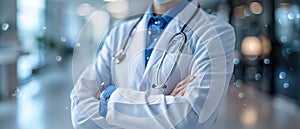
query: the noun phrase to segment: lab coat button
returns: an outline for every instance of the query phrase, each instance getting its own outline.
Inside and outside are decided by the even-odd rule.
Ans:
[[[160,21],[158,20],[153,23],[157,25],[160,24]]]
[[[148,34],[149,35],[153,34],[152,33],[149,29]]]

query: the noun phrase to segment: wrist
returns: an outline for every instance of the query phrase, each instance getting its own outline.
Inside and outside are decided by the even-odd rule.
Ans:
[[[108,101],[111,95],[116,89],[117,88],[113,85],[111,85],[107,87],[101,94],[101,98],[99,99],[104,99],[106,103],[107,101],[108,103]]]

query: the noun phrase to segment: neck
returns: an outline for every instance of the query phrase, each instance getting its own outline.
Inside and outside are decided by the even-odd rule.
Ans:
[[[160,16],[161,16],[171,8],[173,7],[179,3],[183,1],[184,0],[173,0],[167,3],[161,4],[158,3],[154,0],[153,5],[153,11],[155,15]]]

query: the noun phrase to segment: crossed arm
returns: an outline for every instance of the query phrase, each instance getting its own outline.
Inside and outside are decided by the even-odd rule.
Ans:
[[[178,83],[177,83],[175,87],[171,93],[170,95],[173,96],[183,96],[187,88],[188,84],[194,80],[195,78],[195,76],[188,75],[187,77]],[[99,92],[96,97],[98,99],[102,98],[101,97],[101,95],[103,91],[99,91]]]

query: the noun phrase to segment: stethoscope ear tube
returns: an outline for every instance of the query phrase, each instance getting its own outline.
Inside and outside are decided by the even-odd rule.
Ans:
[[[183,41],[181,42],[178,50],[180,51],[178,52],[182,52],[187,42],[187,37],[185,33],[181,31],[182,32],[177,33],[171,37],[168,43],[171,43],[175,37],[180,35],[180,37],[183,37]]]
[[[176,61],[172,64],[171,69],[167,75],[165,80],[160,84],[159,84],[158,80],[161,69],[161,67],[169,49],[171,48],[169,47],[165,49],[161,58],[159,62],[158,69],[158,71],[156,75],[156,84],[152,84],[152,87],[156,89],[162,88],[165,89],[167,88],[166,82],[168,81],[172,73],[179,58],[179,56],[184,48],[186,43],[186,34],[182,32],[179,32],[172,36],[168,42],[168,45],[173,41],[175,37],[179,37],[178,36],[183,38],[184,39],[179,41],[183,41],[178,44],[180,44],[178,49],[177,50],[175,60]]]
[[[122,62],[124,60],[126,56],[126,54],[123,49],[118,50],[115,54],[114,53],[113,59],[116,64],[118,64]]]
[[[136,27],[141,20],[142,20],[143,16],[139,18],[139,19],[134,25],[126,38],[124,43],[117,52],[113,55],[113,59],[116,64],[119,64],[120,63],[125,59],[126,55],[125,49],[126,49],[129,39],[133,32]]]

